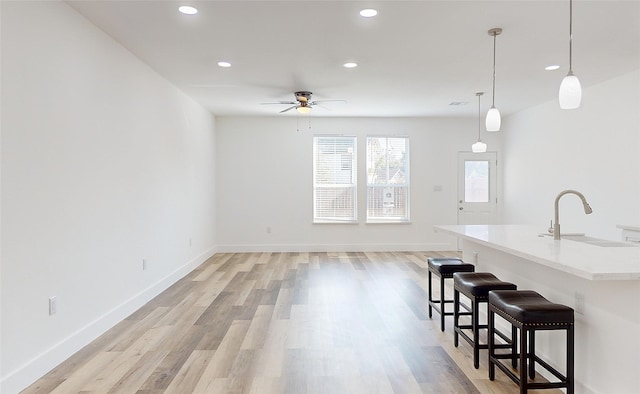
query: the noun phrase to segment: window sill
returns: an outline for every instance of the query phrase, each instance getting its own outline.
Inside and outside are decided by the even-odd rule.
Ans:
[[[358,221],[313,221],[312,224],[358,224]]]
[[[370,220],[365,223],[367,224],[411,224],[411,221],[409,220]]]

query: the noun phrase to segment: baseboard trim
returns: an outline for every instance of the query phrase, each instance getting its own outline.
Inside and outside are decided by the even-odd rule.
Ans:
[[[0,393],[7,394],[17,393],[24,389],[78,351],[124,319],[162,292],[192,271],[213,255],[218,252],[217,247],[212,247],[187,262],[170,273],[104,314],[100,317],[86,325],[35,357],[24,365],[9,373],[0,380]]]
[[[456,249],[449,243],[428,243],[384,244],[333,244],[249,244],[227,245],[218,245],[218,253],[241,253],[264,252],[386,252],[409,251],[415,252],[424,251],[448,251]]]

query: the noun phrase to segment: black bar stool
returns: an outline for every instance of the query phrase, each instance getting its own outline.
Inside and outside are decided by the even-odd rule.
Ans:
[[[568,394],[574,394],[574,310],[568,306],[552,303],[536,292],[528,290],[521,291],[515,290],[498,290],[489,292],[489,380],[495,380],[495,365],[520,386],[520,393],[525,394],[531,389],[566,388]],[[561,373],[535,354],[535,333],[540,330],[566,330],[566,376]],[[514,354],[496,354],[495,339],[495,314],[509,322],[520,330],[519,358],[520,362],[519,376],[505,366],[499,359],[512,358]],[[530,379],[535,379],[535,368],[536,362],[557,378],[558,382],[528,382],[527,371]]]
[[[474,265],[465,263],[460,258],[438,258],[430,257],[427,259],[428,267],[428,306],[429,318],[432,318],[432,309],[435,309],[441,316],[441,330],[445,332],[445,316],[453,316],[453,312],[445,312],[445,304],[449,303],[453,303],[453,299],[445,299],[445,278],[453,278],[453,273],[458,272],[473,272],[475,269]],[[436,300],[432,299],[432,273],[440,277],[440,299]],[[471,311],[463,313],[468,315]]]
[[[479,303],[487,303],[488,309],[488,295],[491,290],[516,290],[517,286],[512,283],[502,281],[492,274],[485,272],[457,272],[453,274],[454,286],[454,346],[457,347],[459,342],[458,337],[460,336],[470,344],[473,348],[474,368],[479,369],[479,353],[480,349],[488,349],[488,344],[481,344],[479,340],[479,333],[480,329],[488,329],[488,324],[480,324],[479,311]],[[471,302],[471,324],[465,325],[461,325],[459,320],[460,316],[460,294],[463,294]],[[511,337],[510,338],[499,331],[496,332],[507,344],[496,344],[495,348],[510,348],[515,354],[516,342],[516,328],[512,327]],[[465,330],[472,330],[472,337],[469,336]],[[512,361],[515,365],[515,356]]]

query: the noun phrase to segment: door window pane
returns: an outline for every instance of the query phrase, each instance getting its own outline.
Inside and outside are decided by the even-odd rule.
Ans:
[[[489,161],[465,161],[465,202],[489,202]]]

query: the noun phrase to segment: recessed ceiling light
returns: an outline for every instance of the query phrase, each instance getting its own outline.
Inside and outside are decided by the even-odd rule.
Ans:
[[[187,6],[180,6],[178,9],[181,13],[189,15],[193,15],[198,13],[198,11],[195,7]]]
[[[221,67],[226,68],[231,67],[231,63],[225,61],[221,61],[217,63],[219,67]]]
[[[560,66],[558,65],[550,65],[546,67],[545,66],[545,70],[550,71],[556,70],[560,68]]]
[[[360,11],[360,16],[368,18],[376,16],[378,12],[374,9],[364,9]]]
[[[358,64],[354,62],[348,62],[344,64],[343,63],[343,67],[348,68],[354,68],[358,66]]]

